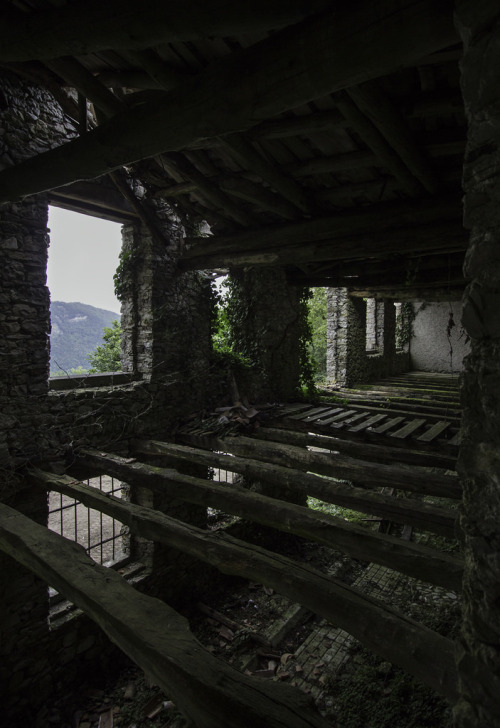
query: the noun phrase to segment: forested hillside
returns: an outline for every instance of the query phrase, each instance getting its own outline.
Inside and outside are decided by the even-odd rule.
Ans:
[[[51,301],[51,321],[52,325],[51,340],[51,374],[63,371],[69,372],[80,367],[89,369],[90,365],[86,356],[102,343],[103,329],[110,326],[114,320],[120,320],[120,314],[91,306],[84,303]]]

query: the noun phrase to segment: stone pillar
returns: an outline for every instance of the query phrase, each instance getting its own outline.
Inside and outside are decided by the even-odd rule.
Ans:
[[[255,401],[266,400],[277,401],[295,397],[301,385],[301,359],[305,354],[303,336],[307,313],[306,306],[301,300],[302,288],[289,284],[282,268],[269,269],[254,269],[231,272],[233,297],[229,305],[229,314],[235,349],[252,361],[254,375],[248,385],[250,391],[245,393]]]
[[[366,361],[366,302],[361,298],[349,297],[347,288],[330,288],[327,293],[327,382],[345,387],[366,381],[367,374]]]
[[[383,355],[385,360],[389,366],[394,360],[396,349],[396,311],[394,303],[392,300],[377,301],[377,321],[379,329],[378,337],[379,345],[379,350]]]
[[[465,540],[464,613],[461,645],[458,657],[461,697],[455,708],[455,724],[461,728],[500,725],[500,387],[500,7],[498,3],[476,0],[456,0],[456,21],[465,46],[462,64],[462,87],[468,124],[468,140],[464,164],[465,224],[471,233],[464,269],[470,282],[464,297],[462,322],[471,339],[471,354],[466,358],[462,392],[463,411],[462,442],[459,464],[464,490],[461,524]]]
[[[174,212],[166,205],[149,203],[162,237],[154,236],[145,225],[129,225],[124,227],[121,272],[122,325],[124,333],[122,345],[123,370],[141,373],[168,393],[169,406],[178,408],[177,416],[202,408],[205,400],[206,376],[210,361],[211,343],[211,318],[212,296],[209,279],[199,273],[194,272],[178,274],[176,264],[182,246],[184,230]]]
[[[49,369],[49,295],[45,284],[48,237],[47,232],[47,206],[42,199],[30,198],[27,202],[3,207],[0,211],[0,359],[0,499],[41,523],[47,523],[47,495],[40,489],[29,488],[18,474],[24,465],[44,452],[50,432],[45,411]],[[52,689],[48,623],[48,587],[17,562],[0,552],[0,570],[3,596],[0,600],[0,701],[4,721],[13,725],[35,725],[37,719],[43,724],[43,705]]]

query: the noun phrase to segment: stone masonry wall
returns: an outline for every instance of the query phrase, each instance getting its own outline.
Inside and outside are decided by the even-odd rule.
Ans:
[[[461,302],[434,302],[430,303],[417,301],[412,304],[416,315],[412,325],[413,335],[410,344],[410,353],[412,369],[437,372],[460,373],[463,367],[463,360],[470,350],[466,334],[460,324],[461,312]],[[453,327],[450,323],[450,312],[453,316]]]
[[[253,364],[253,374],[240,393],[245,394],[254,401],[280,401],[296,396],[301,383],[300,344],[301,328],[301,288],[288,284],[284,270],[277,269],[252,269],[244,271],[235,271],[231,273],[235,304],[231,304],[231,322],[236,350],[248,358]]]
[[[19,476],[19,468],[29,460],[37,459],[47,446],[47,416],[45,400],[48,389],[49,354],[49,294],[45,286],[48,239],[46,201],[42,195],[4,206],[0,210],[0,450],[2,466],[0,473],[0,498],[40,523],[45,523],[47,518],[47,497],[43,490],[27,488]],[[0,555],[0,572],[2,576],[2,598],[0,602],[0,700],[3,719],[15,725],[44,725],[44,702],[52,687],[48,625],[47,621],[48,599],[47,586],[10,558]],[[74,134],[74,127],[47,93],[30,85],[2,77],[0,84],[0,165],[4,168],[60,143],[63,136]],[[26,695],[30,696],[30,707],[26,705]]]
[[[464,297],[462,322],[471,339],[471,354],[466,358],[462,392],[463,412],[462,443],[459,461],[464,490],[461,523],[465,538],[464,613],[461,648],[457,659],[461,683],[461,698],[455,708],[456,725],[463,728],[500,725],[500,460],[499,453],[500,431],[500,93],[500,8],[498,3],[481,0],[456,0],[456,23],[464,44],[462,64],[462,90],[468,122],[468,138],[465,157],[463,180],[465,195],[464,221],[471,234],[464,269],[469,284]]]
[[[147,242],[148,231],[139,233],[148,254],[137,264],[143,275],[139,288],[149,303],[134,332],[136,350],[128,368],[143,373],[143,379],[130,384],[49,392],[49,291],[45,288],[48,238],[46,200],[39,196],[0,208],[0,453],[3,461],[0,471],[0,498],[41,523],[47,523],[47,493],[42,489],[29,489],[22,476],[25,465],[46,460],[55,461],[59,469],[71,463],[74,454],[82,444],[117,450],[126,448],[129,437],[168,437],[178,420],[200,404],[205,385],[202,374],[209,355],[211,300],[207,281],[196,273],[177,277],[174,258],[179,247],[181,231],[174,216],[159,214],[158,220],[168,240],[167,251]],[[88,627],[56,632],[48,630],[48,587],[11,558],[0,555],[3,592],[0,602],[0,701],[3,719],[12,725],[47,726],[46,703],[54,688],[63,686],[75,676],[74,657],[80,666],[82,659],[112,655],[107,640],[88,623]],[[57,145],[75,134],[74,125],[47,92],[10,78],[0,79],[0,165],[7,166]],[[182,515],[187,519],[198,516],[183,507]],[[158,572],[156,589],[164,580],[164,572]],[[179,591],[183,587],[179,578],[175,584]]]

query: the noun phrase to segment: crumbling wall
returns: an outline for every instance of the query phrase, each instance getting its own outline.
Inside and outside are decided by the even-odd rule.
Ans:
[[[45,285],[48,241],[46,198],[42,195],[0,208],[0,352],[0,453],[3,459],[0,474],[0,498],[41,523],[47,523],[47,493],[41,488],[30,487],[25,477],[25,466],[49,461],[60,470],[70,463],[81,445],[121,450],[131,437],[168,436],[180,418],[198,406],[206,385],[203,374],[209,354],[211,308],[210,287],[197,273],[177,275],[175,262],[183,232],[171,210],[151,205],[162,234],[163,245],[141,226],[133,233],[139,241],[141,253],[129,271],[132,277],[140,271],[131,293],[139,293],[138,306],[147,301],[142,318],[135,319],[127,332],[128,369],[142,374],[142,380],[123,385],[79,388],[49,392],[49,292]],[[62,686],[75,675],[73,660],[79,662],[95,657],[97,648],[105,655],[109,650],[89,633],[76,629],[67,634],[50,632],[48,621],[49,606],[47,585],[31,575],[14,560],[0,555],[3,591],[0,603],[0,698],[3,719],[14,725],[46,725],[45,703],[59,681]],[[0,81],[0,163],[7,166],[58,145],[75,134],[75,126],[48,93],[36,87],[6,77]],[[189,520],[201,515],[183,505],[167,502],[159,505]],[[153,589],[165,584],[165,571],[161,571],[163,553],[158,552],[156,581],[148,584]],[[182,591],[181,581],[169,579],[167,584]]]
[[[457,656],[462,696],[455,709],[456,725],[462,728],[499,725],[500,719],[500,622],[499,618],[500,574],[500,316],[500,9],[497,3],[456,0],[457,25],[464,43],[464,55],[462,61],[462,87],[468,124],[468,135],[463,178],[465,195],[464,223],[471,232],[464,270],[469,283],[463,301],[463,324],[471,339],[471,354],[466,358],[462,394],[463,412],[462,441],[459,462],[464,491],[463,505],[460,523],[465,536],[464,614],[461,649]]]
[[[469,352],[468,338],[460,322],[461,318],[461,302],[418,302],[413,303],[415,317],[412,325],[413,335],[410,342],[411,367],[415,370],[454,373],[462,372],[464,358]]]

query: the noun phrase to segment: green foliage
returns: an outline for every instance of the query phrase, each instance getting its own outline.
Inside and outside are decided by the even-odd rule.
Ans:
[[[125,250],[122,248],[119,255],[119,262],[115,273],[113,277],[115,294],[119,301],[123,302],[130,292],[133,278],[132,273],[133,269],[136,265],[138,256],[135,250]]]
[[[88,369],[81,366],[74,368],[74,367],[67,370],[58,370],[50,373],[50,376],[53,377],[73,375],[85,375],[89,373]]]
[[[111,327],[105,327],[102,339],[104,344],[96,348],[95,351],[87,355],[87,357],[91,365],[90,373],[105,372],[121,371],[121,347],[122,329],[119,320],[114,320]]]
[[[310,399],[315,397],[317,393],[315,385],[315,363],[312,357],[312,349],[313,331],[309,317],[310,307],[310,301],[313,296],[312,290],[304,287],[301,292],[299,303],[299,354],[300,376],[300,383],[305,396]]]
[[[327,289],[323,287],[316,287],[311,289],[311,293],[308,303],[308,320],[311,334],[308,346],[309,352],[314,368],[314,376],[315,382],[324,382],[326,378],[327,331]]]

